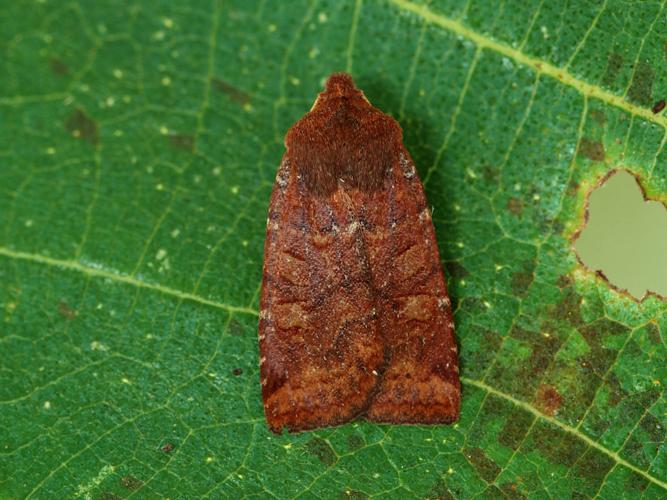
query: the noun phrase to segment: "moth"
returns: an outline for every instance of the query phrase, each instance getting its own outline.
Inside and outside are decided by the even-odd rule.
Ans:
[[[372,106],[347,73],[332,74],[310,111],[287,131],[285,149],[272,192],[267,222],[260,307],[259,336],[261,389],[268,428],[278,433],[285,429],[292,432],[342,424],[357,418],[386,423],[423,424],[450,423],[458,418],[460,402],[457,348],[450,305],[429,208],[415,166],[402,141],[402,131],[397,121]]]

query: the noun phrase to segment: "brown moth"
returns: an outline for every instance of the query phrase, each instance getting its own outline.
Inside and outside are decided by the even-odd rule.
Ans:
[[[310,111],[287,132],[286,147],[271,196],[266,234],[259,331],[261,382],[266,420],[272,432],[299,431],[340,424],[359,417],[375,422],[419,424],[450,423],[458,418],[460,402],[457,349],[451,310],[428,204],[411,158],[403,144],[401,127],[394,119],[373,107],[347,74],[333,74]]]

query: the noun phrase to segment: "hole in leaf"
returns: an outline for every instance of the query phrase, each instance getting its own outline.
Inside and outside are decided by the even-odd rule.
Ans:
[[[588,197],[586,223],[576,239],[575,248],[580,259],[585,266],[603,275],[614,288],[628,291],[633,297],[641,300],[649,291],[667,298],[667,209],[662,202],[647,200],[637,178],[627,171],[619,170],[610,175],[600,186],[592,191]]]

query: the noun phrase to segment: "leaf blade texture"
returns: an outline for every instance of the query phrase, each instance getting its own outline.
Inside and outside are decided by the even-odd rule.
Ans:
[[[163,496],[388,497],[558,496],[663,497],[667,481],[665,437],[665,302],[650,296],[640,303],[615,291],[579,265],[570,240],[583,223],[587,190],[613,168],[623,167],[639,175],[649,198],[666,201],[665,117],[650,110],[665,94],[663,9],[658,3],[630,10],[624,2],[523,2],[517,7],[491,2],[358,1],[354,2],[171,2],[155,6],[139,3],[122,12],[115,4],[84,1],[67,3],[6,3],[0,78],[0,321],[0,497]],[[256,327],[266,209],[286,129],[308,110],[328,73],[347,69],[372,103],[401,122],[405,143],[425,184],[454,310],[462,377],[461,419],[455,426],[416,427],[361,423],[294,436],[272,436],[264,423],[260,393]]]

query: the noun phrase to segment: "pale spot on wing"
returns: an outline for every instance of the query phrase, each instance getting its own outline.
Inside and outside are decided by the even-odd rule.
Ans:
[[[419,215],[420,222],[421,221],[430,221],[431,219],[431,212],[429,208],[425,208]]]
[[[308,328],[310,321],[309,316],[300,303],[289,303],[285,304],[277,304],[273,306],[276,322],[279,328],[286,329],[298,327],[299,328]]]
[[[357,231],[360,226],[359,222],[355,220],[351,223],[349,225],[346,230],[346,231],[348,235],[352,235]]]
[[[312,234],[311,239],[313,245],[317,248],[323,248],[327,247],[331,245],[334,239],[334,235],[331,233],[327,233],[321,232],[323,233],[316,233]]]
[[[402,304],[399,314],[407,320],[411,320],[426,321],[430,319],[436,304],[434,297],[427,295],[415,295],[407,297],[403,297],[399,299]]]
[[[307,268],[304,262],[294,256],[284,252],[282,252],[277,260],[276,266],[278,271],[278,275],[297,285],[303,284],[307,277]]]
[[[411,247],[396,258],[396,268],[403,273],[404,277],[406,278],[414,275],[425,268],[426,264],[426,257],[424,249],[421,245],[414,245]]]
[[[279,169],[276,179],[277,184],[282,188],[286,187],[288,183],[290,175],[290,166],[288,161],[284,161],[284,162]]]
[[[451,304],[450,298],[446,296],[444,297],[439,297],[438,300],[438,306],[442,308],[446,308],[450,306]]]
[[[414,177],[416,173],[414,166],[411,162],[408,161],[404,154],[401,153],[400,158],[400,164],[403,171],[404,176],[406,179],[410,179]]]

